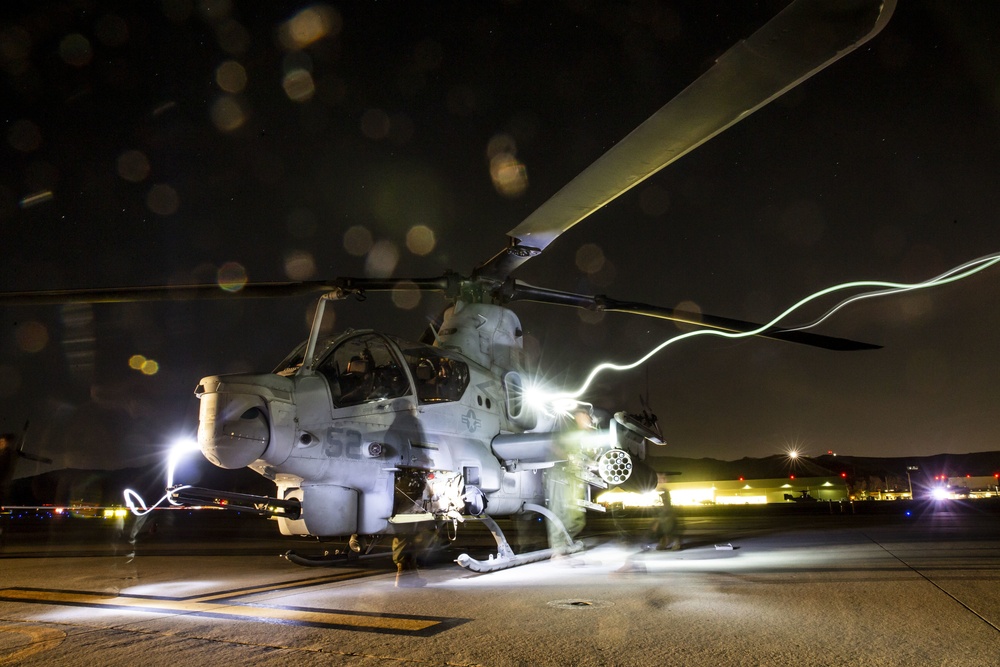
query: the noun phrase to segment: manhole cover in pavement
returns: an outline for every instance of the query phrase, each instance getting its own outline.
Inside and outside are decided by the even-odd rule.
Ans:
[[[547,602],[548,606],[565,609],[591,609],[605,607],[613,605],[613,603],[607,601],[583,599],[565,599]]]

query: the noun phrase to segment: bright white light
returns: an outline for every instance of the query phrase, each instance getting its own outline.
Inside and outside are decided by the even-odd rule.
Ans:
[[[177,466],[183,457],[199,449],[197,442],[190,438],[183,438],[177,440],[170,448],[167,459],[166,488],[170,490],[174,485],[174,473]],[[142,516],[148,513],[165,502],[178,506],[182,504],[174,502],[168,492],[150,507],[146,505],[142,497],[132,489],[124,489],[124,495],[125,503],[135,516]]]
[[[936,500],[944,500],[949,498],[949,494],[947,489],[943,487],[935,487],[932,491],[932,497]]]
[[[792,449],[794,450],[789,450],[787,454],[790,459],[797,459],[799,455],[799,451]]]
[[[546,389],[541,381],[535,380],[527,383],[523,389],[522,394],[524,401],[535,410],[537,414],[549,417],[570,417],[578,408],[585,407],[589,408],[590,404],[582,402],[563,393],[550,391]]]
[[[168,457],[168,464],[166,485],[168,489],[174,485],[174,472],[181,459],[188,454],[199,450],[198,443],[194,440],[190,438],[177,439],[170,449]]]

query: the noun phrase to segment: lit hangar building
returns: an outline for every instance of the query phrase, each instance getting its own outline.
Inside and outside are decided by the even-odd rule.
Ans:
[[[672,505],[735,505],[814,501],[847,501],[850,495],[846,473],[833,470],[807,459],[798,459],[792,467],[787,456],[775,456],[761,459],[745,459],[730,462],[711,459],[687,459],[671,457],[651,457],[647,460],[656,470],[658,483],[656,493],[643,495],[610,493],[601,495],[598,500],[607,505],[613,504],[641,506],[658,503],[660,491],[669,491]]]
[[[837,476],[765,478],[760,479],[716,480],[711,479],[678,481],[679,477],[658,473],[658,491],[666,490],[670,492],[672,504],[681,505],[715,504],[724,505],[760,504],[807,500],[828,501],[843,501],[849,498],[848,488],[844,480]]]

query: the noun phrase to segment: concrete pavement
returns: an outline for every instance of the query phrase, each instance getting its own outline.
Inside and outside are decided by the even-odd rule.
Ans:
[[[938,509],[910,515],[856,516],[711,513],[686,517],[685,549],[677,552],[640,551],[639,543],[596,521],[590,529],[592,548],[580,556],[483,575],[471,574],[445,561],[422,568],[423,587],[396,588],[390,562],[377,559],[340,568],[303,569],[273,555],[209,552],[145,553],[75,557],[70,550],[53,550],[50,556],[0,558],[0,664],[46,665],[321,664],[374,665],[976,665],[1000,664],[1000,530],[996,514]],[[642,531],[641,519],[623,526],[633,537]]]

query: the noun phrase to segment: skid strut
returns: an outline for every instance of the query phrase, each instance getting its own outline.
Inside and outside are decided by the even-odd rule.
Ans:
[[[475,559],[463,553],[454,561],[461,566],[474,572],[485,573],[506,569],[551,558],[555,554],[575,553],[584,550],[584,544],[578,541],[574,541],[559,518],[547,508],[534,504],[526,503],[522,508],[541,514],[561,530],[567,546],[560,548],[551,548],[519,554],[514,554],[503,532],[494,520],[488,514],[475,517],[484,523],[491,532],[497,544],[497,556],[491,555],[484,561]]]

